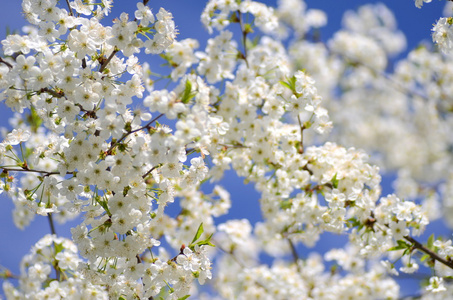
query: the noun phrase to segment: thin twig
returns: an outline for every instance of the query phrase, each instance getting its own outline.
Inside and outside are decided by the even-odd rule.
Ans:
[[[4,60],[0,57],[0,63],[2,63],[6,65],[7,67],[8,65],[8,68],[12,69],[13,67],[11,64]]]
[[[250,148],[249,146],[241,145],[243,144],[232,145],[228,145],[219,143],[218,145],[229,149],[232,148]]]
[[[297,250],[294,244],[290,238],[287,238],[287,240],[290,246],[294,262],[299,273],[301,272],[300,267],[298,261],[299,263],[300,258],[297,252]]]
[[[142,176],[143,179],[147,177],[151,172],[160,166],[160,165],[160,164],[153,167]]]
[[[68,4],[69,14],[70,16],[74,16],[72,8],[70,5],[69,0],[66,0],[67,6]]]
[[[56,235],[56,232],[53,220],[52,215],[53,214],[49,213],[47,215],[48,218],[51,231],[52,234],[55,235]]]
[[[55,91],[46,87],[47,88],[42,88],[39,92],[43,93],[47,93],[53,96],[54,97],[59,98],[63,98],[65,96],[63,92],[62,93],[58,92]]]
[[[110,61],[112,60],[115,55],[119,50],[116,48],[115,48],[110,55],[105,61],[103,61],[102,65],[100,67],[99,72],[102,73],[107,66]]]
[[[242,41],[244,49],[243,58],[246,63],[247,67],[249,67],[248,61],[247,58],[247,53],[246,38],[248,33],[245,30],[244,25],[242,19],[242,14],[239,10],[238,13],[238,18],[242,34]]]
[[[49,222],[50,228],[52,235],[53,235],[57,236],[54,224],[54,222],[52,217],[52,213],[48,213],[47,215]],[[53,265],[54,268],[56,273],[56,277],[57,281],[60,281],[61,279],[61,272],[56,261],[55,262]],[[53,245],[54,243],[55,250],[56,248],[56,244],[54,241]]]
[[[44,175],[42,176],[47,176],[60,174],[60,172],[51,172],[39,170],[25,168],[19,169],[10,168],[0,167],[0,169],[3,169],[4,171],[13,172],[23,172],[40,173]],[[66,172],[66,175],[70,175],[74,173],[72,172]]]
[[[119,139],[112,144],[106,152],[109,153],[113,150],[113,148],[126,138],[128,136],[133,133],[140,131],[144,129],[148,129],[152,123],[153,123],[163,116],[165,114],[161,114],[149,122],[145,125],[139,128],[123,134]]]

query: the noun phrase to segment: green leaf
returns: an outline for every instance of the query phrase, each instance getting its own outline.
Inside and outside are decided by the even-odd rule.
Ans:
[[[64,248],[62,244],[57,243],[53,244],[55,245],[55,254],[57,254],[61,252],[61,250],[62,252]]]
[[[433,245],[435,237],[434,236],[434,232],[433,235],[432,233],[428,239],[427,244],[427,248],[431,250],[434,250],[434,245]]]
[[[393,251],[405,249],[409,249],[411,246],[411,245],[401,240],[398,240],[397,243],[398,245],[387,250],[388,251]]]
[[[184,300],[188,298],[189,296],[190,298],[190,295],[186,295],[177,299],[178,300]]]
[[[201,235],[202,235],[204,231],[203,227],[203,223],[201,223],[198,228],[196,233],[191,243],[192,244],[199,239]]]
[[[285,200],[280,203],[280,208],[283,209],[290,209],[292,206],[292,202],[290,198],[289,200]]]
[[[280,84],[287,88],[291,90],[291,87],[287,82],[283,81],[279,81]]]
[[[431,257],[427,254],[426,254],[424,255],[420,258],[421,263],[422,262],[423,262],[427,259]]]
[[[331,181],[332,181],[332,184],[335,189],[339,188],[338,187],[339,180],[337,178],[337,173],[335,173],[335,174]]]
[[[197,244],[200,248],[202,246],[206,246],[217,247],[209,241],[200,241],[202,242],[198,242]]]
[[[196,245],[201,246],[208,245],[214,247],[216,246],[212,244],[211,241],[210,241],[213,235],[212,233],[207,239],[197,242]]]
[[[251,24],[244,24],[244,33],[247,34],[253,33],[254,31]]]
[[[291,89],[295,94],[296,92],[296,78],[295,76],[291,76],[293,77],[289,78],[289,83],[291,87]]]
[[[348,227],[352,228],[355,227],[361,227],[359,226],[363,227],[363,226],[362,222],[361,222],[354,218],[351,218],[346,220],[350,223],[348,223]]]
[[[280,85],[281,84],[292,91],[295,95],[296,93],[296,77],[294,76],[290,77],[292,78],[287,78],[287,81],[280,81]]]
[[[193,94],[191,93],[192,89],[192,85],[190,81],[191,80],[186,80],[185,88],[181,101],[182,103],[187,104],[189,101],[191,97],[192,99]]]

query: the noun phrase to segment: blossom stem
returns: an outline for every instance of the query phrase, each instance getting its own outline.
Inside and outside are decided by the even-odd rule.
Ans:
[[[302,123],[300,119],[300,115],[297,116],[297,117],[300,128],[301,137],[300,144],[299,154],[303,154],[304,152],[303,134],[303,132],[305,128],[305,127]]]
[[[0,278],[5,279],[10,279],[8,278],[15,279],[20,279],[20,276],[14,274],[8,269],[7,268],[0,265]]]

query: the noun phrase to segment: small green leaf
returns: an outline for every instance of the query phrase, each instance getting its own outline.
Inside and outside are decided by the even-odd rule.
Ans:
[[[280,203],[280,208],[283,209],[290,209],[292,206],[292,202],[289,198],[289,200],[285,200]]]
[[[335,174],[331,181],[332,181],[332,184],[335,189],[339,188],[338,187],[339,180],[337,178],[337,173],[335,173]]]
[[[420,258],[421,263],[422,262],[423,262],[427,259],[431,257],[427,254],[426,254],[424,255]]]
[[[56,243],[55,244],[55,252],[56,254],[61,252],[64,248],[62,244]]]
[[[428,239],[427,244],[427,248],[431,250],[434,250],[434,245],[433,245],[435,237],[434,236],[434,232],[433,235],[432,233]]]
[[[202,235],[204,231],[203,227],[203,223],[201,223],[198,228],[196,233],[191,243],[192,244],[199,239],[201,235]]]
[[[346,220],[350,223],[348,223],[348,227],[352,228],[355,227],[359,227],[359,229],[364,226],[363,225],[362,222],[361,222],[354,218],[351,218]]]
[[[289,78],[289,83],[291,87],[291,89],[295,94],[296,92],[296,78],[295,76],[291,76],[293,77]]]
[[[398,240],[397,242],[398,246],[393,247],[387,250],[388,251],[393,251],[405,249],[409,249],[411,246],[411,245],[401,240]]]
[[[191,80],[186,80],[185,88],[181,101],[182,103],[187,104],[189,101],[193,96],[192,92],[191,94],[192,89],[192,85],[190,81]]]
[[[210,241],[213,235],[212,233],[207,239],[197,242],[196,245],[201,246],[208,245],[214,247],[216,246],[212,244],[211,241]]]
[[[286,82],[284,81],[280,81],[279,83],[287,88],[291,90],[291,86]]]
[[[180,300],[184,300],[188,298],[189,296],[190,298],[190,295],[186,295],[177,299]]]
[[[244,27],[244,31],[242,31],[246,34],[249,34],[254,32],[253,28],[252,28],[251,24],[245,24]]]
[[[204,246],[209,246],[214,247],[216,246],[209,241],[200,241],[202,242],[198,242],[197,244],[199,247]]]

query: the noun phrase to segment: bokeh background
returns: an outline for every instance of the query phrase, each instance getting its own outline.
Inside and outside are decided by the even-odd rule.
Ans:
[[[356,10],[361,4],[382,2],[393,11],[398,21],[399,29],[405,33],[407,40],[407,49],[400,57],[421,43],[431,43],[431,27],[441,15],[446,1],[437,1],[427,4],[421,9],[416,8],[413,0],[393,0],[377,1],[355,0],[314,0],[306,2],[308,8],[316,8],[324,10],[328,16],[328,25],[321,30],[321,40],[326,40],[341,27],[342,14],[347,10]],[[0,195],[0,266],[7,268],[15,274],[19,274],[19,268],[20,260],[41,237],[50,232],[47,218],[38,216],[29,227],[22,231],[16,228],[13,223],[11,213],[13,209],[13,205],[10,199],[4,195]],[[199,17],[207,1],[193,0],[151,0],[148,5],[156,12],[163,7],[172,13],[180,34],[177,39],[194,38],[200,41],[200,48],[203,49],[209,36],[208,32],[202,27]],[[253,224],[261,219],[257,203],[259,197],[252,185],[244,185],[241,179],[229,172],[221,183],[231,193],[232,209],[228,216],[217,219],[218,223],[224,222],[227,218],[247,218]],[[21,13],[21,0],[12,1],[0,0],[0,40],[4,39],[8,31],[18,31],[27,24]],[[340,247],[344,241],[344,237],[332,235],[327,239],[323,238],[321,243],[315,249],[297,249],[302,252],[317,251],[323,253],[332,247]],[[123,10],[132,14],[136,7],[136,1],[117,0],[109,18],[118,17]],[[415,281],[400,279],[403,295],[415,294],[418,288]],[[0,126],[12,129],[8,122],[11,112],[4,104],[0,102]],[[79,222],[75,221],[56,228],[58,235],[70,237],[70,228]],[[156,56],[141,56],[141,61],[150,63],[151,67],[159,65],[162,61]],[[383,187],[383,195],[392,192],[391,183],[392,175],[384,176]],[[436,235],[442,232],[448,233],[441,224],[433,224],[428,231],[436,231]],[[274,6],[278,0],[261,1]],[[0,287],[0,298],[3,293]]]

